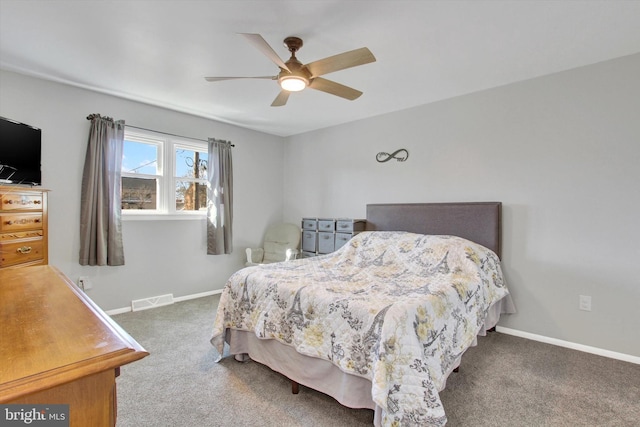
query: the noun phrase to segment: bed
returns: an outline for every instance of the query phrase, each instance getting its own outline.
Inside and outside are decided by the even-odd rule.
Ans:
[[[230,355],[245,355],[290,378],[295,386],[301,384],[328,394],[347,407],[373,409],[375,425],[440,426],[446,424],[446,416],[438,394],[445,387],[447,377],[460,364],[463,353],[476,343],[477,336],[496,326],[501,314],[515,311],[500,267],[501,245],[501,202],[457,203],[367,204],[367,228],[336,252],[318,257],[242,269],[230,277],[222,293],[210,341],[222,356],[226,344]]]

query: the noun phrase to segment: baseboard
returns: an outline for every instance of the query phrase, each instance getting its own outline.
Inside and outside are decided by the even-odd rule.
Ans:
[[[216,290],[210,291],[194,294],[178,297],[173,297],[173,302],[179,302],[199,298],[223,293],[221,288],[220,290]],[[118,308],[105,311],[105,313],[111,316],[119,314],[127,313],[132,311],[132,307],[128,307]],[[157,305],[144,308],[149,309],[159,307],[167,304]]]
[[[549,344],[576,350],[601,356],[619,360],[636,364],[640,364],[640,357],[602,349],[548,337],[508,328],[497,326],[495,331],[502,333]]]
[[[126,307],[115,309],[105,311],[105,313],[111,316],[119,314],[127,313],[132,311],[130,306],[128,307]]]
[[[221,288],[220,290],[209,291],[200,293],[183,296],[179,297],[175,297],[174,300],[176,302],[184,301],[203,297],[210,296],[223,293]]]

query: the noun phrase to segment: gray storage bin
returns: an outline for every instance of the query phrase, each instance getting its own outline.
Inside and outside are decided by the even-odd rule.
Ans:
[[[343,246],[352,238],[354,234],[350,233],[336,233],[335,235],[335,239],[334,250],[337,250]]]
[[[333,219],[318,219],[318,231],[323,232],[334,232],[335,230],[335,220]]]
[[[335,241],[335,234],[332,232],[318,232],[318,253],[323,254],[330,253],[334,251]]]
[[[302,226],[303,230],[311,230],[316,231],[317,229],[317,219],[315,218],[303,218],[302,221]]]
[[[366,220],[362,219],[338,219],[336,222],[336,232],[348,233],[354,232],[365,231]]]
[[[302,251],[312,252],[316,253],[316,247],[317,233],[314,231],[305,230],[302,234]]]

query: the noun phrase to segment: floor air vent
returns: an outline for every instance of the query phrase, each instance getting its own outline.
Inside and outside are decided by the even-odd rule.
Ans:
[[[164,295],[137,300],[133,300],[131,304],[132,308],[132,311],[138,311],[172,304],[174,303],[173,294],[168,294]]]

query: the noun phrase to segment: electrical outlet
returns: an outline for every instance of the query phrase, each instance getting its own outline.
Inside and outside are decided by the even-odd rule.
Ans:
[[[92,285],[88,277],[86,276],[80,276],[78,280],[78,286],[84,291],[85,291],[92,288]]]
[[[579,309],[585,311],[591,311],[591,296],[581,295],[579,295]]]

